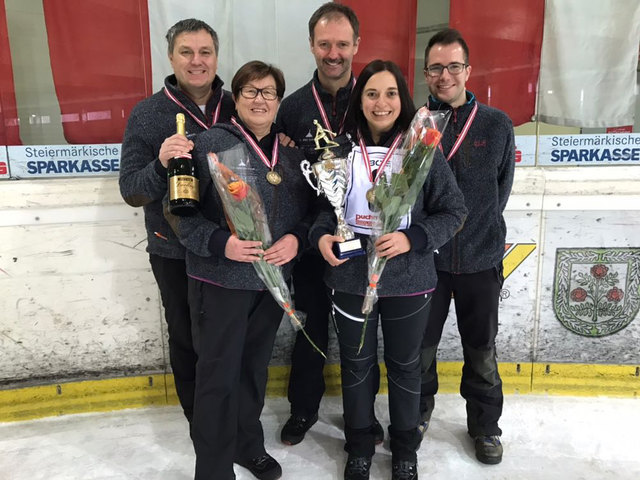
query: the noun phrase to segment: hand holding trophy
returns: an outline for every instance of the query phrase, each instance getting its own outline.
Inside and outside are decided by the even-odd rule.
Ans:
[[[331,149],[340,145],[328,136],[335,136],[334,132],[324,129],[318,121],[314,120],[317,130],[314,140],[317,150],[323,150],[318,162],[311,165],[308,160],[301,161],[301,169],[307,181],[318,194],[322,193],[326,196],[334,210],[337,220],[337,226],[335,235],[343,238],[344,242],[334,244],[333,249],[337,259],[344,259],[364,254],[365,250],[362,246],[361,239],[356,237],[354,233],[345,221],[343,206],[348,183],[348,168],[346,159],[336,157]],[[311,178],[312,172],[317,182],[317,188]]]

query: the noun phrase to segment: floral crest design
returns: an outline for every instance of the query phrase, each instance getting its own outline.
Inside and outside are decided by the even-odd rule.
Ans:
[[[640,248],[609,248],[607,249],[558,249],[556,255],[556,271],[554,289],[554,309],[556,316],[562,325],[577,334],[590,337],[600,337],[613,334],[625,328],[637,315],[640,308]]]

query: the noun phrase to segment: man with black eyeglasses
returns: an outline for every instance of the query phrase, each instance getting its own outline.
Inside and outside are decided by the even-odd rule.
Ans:
[[[500,439],[502,432],[498,425],[503,406],[502,382],[498,370],[495,340],[498,330],[498,307],[503,278],[502,260],[504,251],[506,227],[503,215],[512,187],[515,163],[515,142],[512,122],[503,112],[477,102],[474,95],[465,88],[471,72],[468,46],[459,31],[446,29],[435,34],[428,43],[425,53],[425,78],[431,94],[427,103],[430,110],[451,110],[451,117],[441,142],[443,152],[465,198],[468,216],[461,230],[434,256],[439,281],[433,297],[430,317],[423,340],[421,402],[422,422],[420,428],[423,434],[428,427],[438,386],[436,355],[452,296],[463,349],[464,362],[460,392],[466,401],[468,434],[474,439],[476,458],[484,464],[499,464],[504,451]]]

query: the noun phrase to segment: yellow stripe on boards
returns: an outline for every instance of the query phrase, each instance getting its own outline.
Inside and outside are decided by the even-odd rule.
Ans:
[[[534,364],[531,393],[542,393],[577,396],[605,396],[626,397],[631,396],[636,397],[640,396],[640,366],[597,365],[585,364]]]
[[[49,416],[77,413],[95,412],[152,406],[177,405],[178,401],[172,375],[154,375],[74,382],[14,389],[0,390],[0,422],[27,420]],[[638,397],[640,393],[640,366],[536,363],[500,363],[499,367],[505,394],[544,394],[582,396]],[[440,393],[457,393],[459,389],[462,362],[438,362]],[[286,397],[290,366],[272,366],[269,370],[269,381],[267,385],[267,395],[271,397]],[[340,395],[340,367],[334,364],[325,366],[326,395]],[[386,369],[382,363],[380,393],[387,394]]]
[[[6,390],[0,390],[0,421],[15,421],[67,414],[117,410],[128,408],[135,408],[173,403],[167,394],[167,387],[164,374],[63,383]]]

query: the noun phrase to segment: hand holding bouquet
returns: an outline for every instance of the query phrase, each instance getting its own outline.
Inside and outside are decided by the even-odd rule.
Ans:
[[[430,111],[425,107],[421,107],[414,117],[403,141],[400,152],[404,152],[400,168],[393,168],[390,175],[381,175],[373,188],[373,207],[379,212],[368,247],[368,282],[361,311],[365,316],[359,348],[362,349],[368,316],[377,300],[377,287],[388,258],[378,256],[375,247],[376,240],[383,235],[396,231],[399,227],[403,217],[409,213],[413,207],[428,175],[443,132],[449,117],[449,112],[437,111]]]
[[[217,154],[209,153],[209,170],[222,202],[227,220],[232,233],[242,240],[261,241],[263,251],[272,245],[272,238],[262,200],[257,190],[250,185],[254,173],[250,167],[246,148],[243,145]],[[259,260],[252,262],[257,274],[277,302],[285,312],[295,330],[301,330],[309,342],[321,355],[326,356],[309,337],[304,329],[305,315],[295,310],[289,289],[283,277],[281,268],[264,260],[261,255]]]

